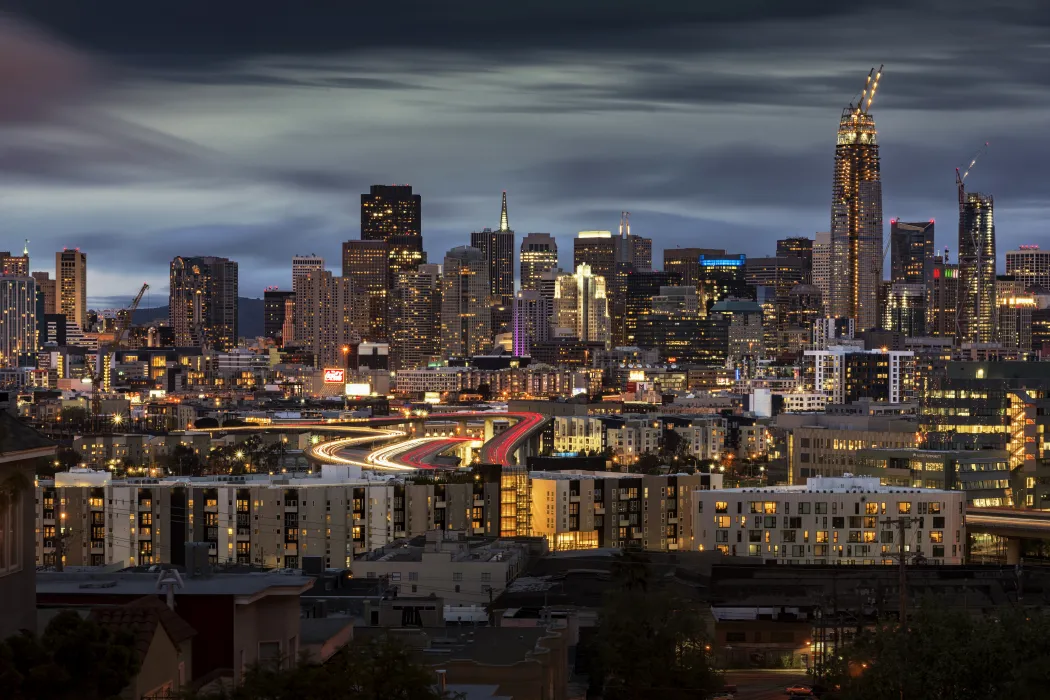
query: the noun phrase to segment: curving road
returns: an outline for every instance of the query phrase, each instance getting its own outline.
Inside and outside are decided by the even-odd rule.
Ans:
[[[463,442],[477,442],[474,438],[466,437],[454,437],[452,438],[440,438],[432,439],[429,443],[417,447],[401,455],[397,460],[410,467],[418,469],[434,469],[441,467],[435,464],[431,461],[447,450]]]

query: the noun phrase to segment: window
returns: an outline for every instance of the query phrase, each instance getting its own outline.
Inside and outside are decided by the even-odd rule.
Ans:
[[[903,501],[905,502],[898,502],[898,514],[911,514],[911,502]]]
[[[748,530],[748,542],[762,542],[762,530]]]
[[[452,580],[455,581],[461,581],[463,580],[463,576],[462,572],[454,572],[452,575]],[[457,593],[458,591],[458,586],[457,588]]]
[[[816,531],[816,543],[828,543],[828,531]]]
[[[728,536],[728,530],[716,530],[715,537],[716,543],[725,543],[729,541]]]
[[[715,519],[716,527],[723,528],[727,528],[731,527],[731,516],[717,516]]]
[[[278,641],[269,641],[267,642],[259,642],[258,647],[258,662],[260,666],[272,664],[275,665],[279,663],[281,659],[281,643]]]
[[[419,572],[413,571],[408,573],[408,580],[411,581],[418,581],[419,576]]]
[[[811,504],[807,502],[803,502],[798,504],[798,512],[800,515],[811,514]]]
[[[820,514],[827,515],[827,502],[816,502],[815,505],[815,509],[814,513],[820,515]]]
[[[761,544],[749,544],[749,556],[761,556]]]
[[[723,501],[715,502],[715,513],[728,513],[728,503]]]
[[[401,572],[391,572],[390,577],[391,581],[401,581]]]
[[[927,512],[931,514],[937,514],[941,512],[941,504],[938,502],[929,502]]]
[[[865,513],[868,515],[878,515],[878,502],[869,502],[865,504]]]
[[[841,529],[845,527],[845,518],[841,516],[832,518],[832,527],[837,529]]]
[[[481,573],[481,581],[484,582],[490,582],[491,580],[491,573],[489,572],[485,572]]]
[[[943,531],[935,530],[929,532],[929,538],[931,543],[943,543]]]

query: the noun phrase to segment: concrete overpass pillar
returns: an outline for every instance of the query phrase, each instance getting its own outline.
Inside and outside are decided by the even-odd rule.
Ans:
[[[494,433],[494,423],[492,419],[485,419],[484,424],[484,442],[487,442],[493,439]]]
[[[1013,537],[1008,537],[1005,542],[1006,546],[1006,565],[1016,565],[1020,563],[1021,555],[1021,539]]]

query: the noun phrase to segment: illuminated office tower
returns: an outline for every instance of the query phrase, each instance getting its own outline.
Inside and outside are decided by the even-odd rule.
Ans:
[[[997,308],[996,313],[996,341],[1005,348],[1029,351],[1033,350],[1032,334],[1033,314],[1039,307],[1039,302],[1046,299],[1045,295],[1039,296],[1025,291],[1026,284],[1010,276],[1005,276],[997,278],[996,289]]]
[[[550,338],[550,329],[551,307],[549,300],[541,295],[538,290],[522,290],[517,293],[513,302],[512,324],[513,332],[513,354],[520,357],[525,356],[531,356],[532,347],[537,343],[547,342]]]
[[[294,315],[294,292],[271,287],[264,290],[264,320],[263,333],[264,337],[272,339],[277,346],[292,345],[294,333],[294,320],[288,318],[288,309],[292,310]],[[286,325],[292,331],[292,335],[285,339],[284,332]]]
[[[86,255],[77,249],[64,249],[56,254],[56,304],[55,313],[61,313],[66,315],[68,321],[74,322],[81,328],[86,328],[87,315],[86,276]]]
[[[608,308],[606,279],[594,274],[588,265],[582,264],[576,268],[576,273],[559,276],[555,292],[554,314],[556,333],[567,333],[583,342],[603,342],[608,344],[610,340],[610,319]]]
[[[814,245],[813,239],[800,236],[777,240],[776,256],[797,258],[802,261],[803,284],[811,284],[813,263]]]
[[[29,366],[29,355],[37,351],[37,317],[35,280],[28,276],[6,276],[0,276],[0,367],[9,368],[24,366]]]
[[[442,330],[442,350],[446,358],[459,358],[477,355],[488,349],[492,340],[490,321],[488,261],[481,251],[471,246],[459,246],[445,254],[443,269],[441,326]]]
[[[881,75],[881,69],[876,76],[872,70],[858,106],[851,104],[842,112],[837,137],[831,212],[831,266],[829,315],[854,318],[858,329],[863,330],[879,326],[878,290],[883,277],[883,232],[882,197],[878,149],[874,119],[868,111]]]
[[[411,185],[371,185],[369,193],[361,195],[361,239],[367,241],[386,241],[389,261],[387,288],[393,288],[398,273],[416,271],[419,265],[427,262],[422,242],[421,213],[421,196],[413,193]]]
[[[888,291],[882,327],[909,337],[926,336],[926,286],[921,284],[891,283]]]
[[[520,285],[522,290],[538,290],[540,277],[542,273],[558,266],[558,250],[555,238],[548,233],[530,233],[522,239],[519,253],[520,265]]]
[[[0,252],[0,276],[14,276],[25,277],[30,276],[30,264],[28,250],[28,240],[21,256],[14,256],[8,251]]]
[[[709,311],[714,304],[729,297],[756,299],[754,287],[747,284],[745,276],[746,255],[726,255],[712,258],[702,255],[699,261],[699,276],[698,289],[701,299],[701,304],[705,311]]]
[[[929,306],[927,312],[927,333],[932,336],[941,337],[956,337],[959,296],[959,265],[946,262],[948,256],[935,256],[934,260],[931,291],[929,295]]]
[[[30,273],[36,284],[38,297],[42,297],[43,312],[46,314],[56,314],[55,310],[57,290],[56,280],[51,278],[49,273],[45,271],[39,271]]]
[[[349,279],[357,288],[368,295],[368,308],[369,324],[365,330],[359,329],[364,340],[373,341],[384,340],[388,338],[387,330],[389,265],[389,246],[385,241],[375,240],[351,240],[343,242],[342,251],[342,276]]]
[[[663,269],[667,272],[679,273],[682,285],[690,285],[697,289],[700,279],[700,257],[714,258],[723,257],[727,252],[723,249],[689,248],[676,248],[663,250]]]
[[[398,275],[397,284],[392,291],[391,308],[391,349],[395,369],[421,369],[441,358],[442,275],[440,264],[423,264],[414,272],[403,272]]]
[[[303,327],[303,321],[296,305],[294,295],[303,279],[309,274],[323,271],[325,267],[325,258],[314,255],[294,256],[292,260],[292,295],[291,300],[293,312],[292,324],[295,329]],[[297,339],[295,336],[286,338],[282,336],[282,343],[289,345],[294,344]]]
[[[659,295],[661,287],[669,287],[678,285],[682,282],[679,274],[674,272],[648,271],[642,271],[634,270],[627,275],[625,302],[625,341],[629,347],[636,344],[636,334],[638,318],[653,312],[653,298]]]
[[[209,256],[179,257],[173,259],[170,268],[169,321],[174,333],[176,345],[204,347],[222,352],[232,350],[238,344],[238,263],[225,258]]]
[[[514,284],[514,232],[509,226],[506,192],[503,192],[500,222],[500,228],[495,231],[487,228],[480,231],[471,233],[471,246],[480,250],[485,257],[488,265],[491,303],[508,306],[513,298]]]
[[[985,343],[994,342],[996,334],[995,322],[996,248],[994,217],[994,202],[992,196],[974,192],[965,192],[960,185],[959,258],[960,289],[959,294],[959,342],[970,342]]]
[[[920,284],[928,286],[932,283],[934,251],[934,241],[935,225],[933,220],[926,222],[906,222],[891,218],[890,238],[891,282],[897,284]]]
[[[1025,289],[1036,287],[1050,289],[1050,250],[1040,250],[1038,245],[1021,245],[1018,250],[1006,252],[1006,274],[1013,277],[1024,285]]]
[[[300,290],[296,295],[297,302],[302,300],[302,326],[298,332],[299,342],[313,354],[316,367],[345,368],[347,362],[342,348],[360,340],[370,328],[370,298],[366,291],[358,287],[351,278],[334,276],[329,270],[313,271],[301,281]]]
[[[831,281],[831,232],[817,232],[814,237],[812,271],[812,283],[821,292],[822,304],[825,311],[829,308]]]

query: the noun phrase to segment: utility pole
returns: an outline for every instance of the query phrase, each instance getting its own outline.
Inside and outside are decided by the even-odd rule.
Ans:
[[[903,516],[896,519],[886,519],[882,521],[884,525],[897,526],[899,537],[899,619],[902,630],[907,631],[907,576],[906,572],[907,558],[905,550],[905,529],[911,526],[912,516]]]

